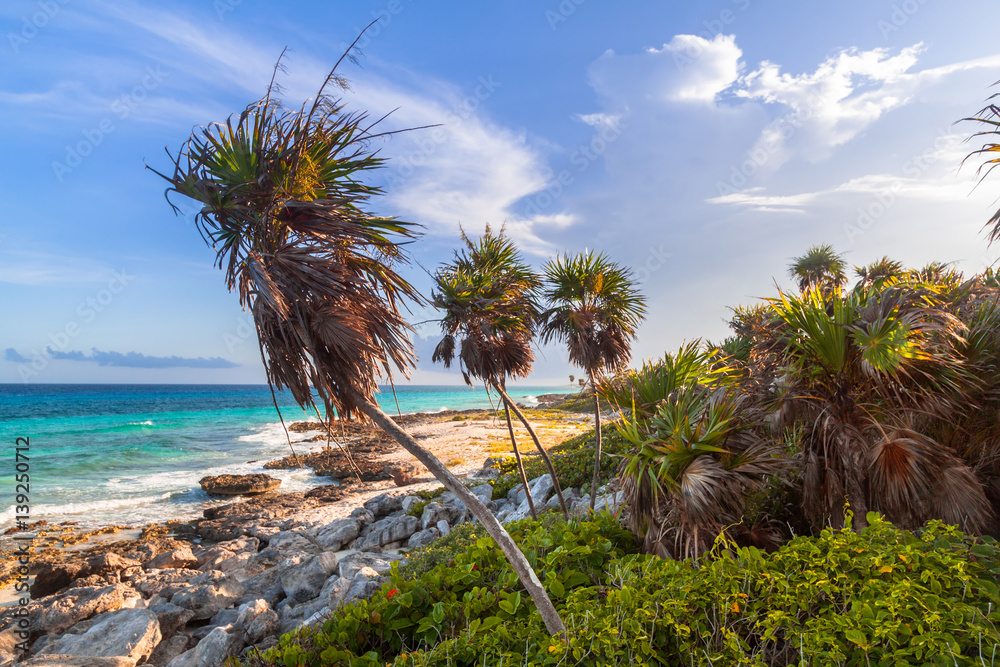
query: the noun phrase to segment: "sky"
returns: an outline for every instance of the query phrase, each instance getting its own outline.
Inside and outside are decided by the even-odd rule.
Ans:
[[[502,3],[401,0],[344,2],[8,0],[0,8],[0,106],[6,160],[0,161],[0,383],[258,383],[266,381],[253,328],[194,226],[192,205],[176,215],[164,199],[164,183],[149,168],[169,169],[169,157],[197,127],[224,120],[264,94],[280,54],[287,49],[278,78],[287,104],[297,106],[315,93],[326,74],[368,23],[355,56],[337,70],[351,82],[343,97],[348,109],[382,117],[385,130],[440,124],[440,128],[398,134],[373,146],[388,162],[370,181],[385,191],[370,208],[424,226],[403,275],[428,295],[429,273],[453,256],[461,227],[471,234],[502,223],[535,267],[559,254],[598,249],[632,271],[649,307],[633,347],[633,363],[660,356],[689,339],[726,337],[730,309],[791,287],[788,262],[814,244],[829,243],[854,267],[887,255],[915,267],[937,259],[976,274],[1000,257],[981,231],[1000,197],[1000,179],[977,183],[974,163],[959,169],[976,125],[956,122],[981,110],[1000,76],[1000,54],[986,1],[850,0],[834,3],[745,0],[675,3],[646,0],[511,0]],[[434,311],[415,307],[416,384],[458,384],[462,377],[429,361],[440,332]],[[568,384],[568,374],[580,375],[557,344],[538,349],[534,373],[525,384]]]

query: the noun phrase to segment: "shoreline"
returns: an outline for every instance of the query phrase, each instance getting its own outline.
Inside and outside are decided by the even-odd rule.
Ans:
[[[44,519],[30,524],[37,536],[32,544],[32,582],[38,568],[117,550],[116,543],[140,542],[152,536],[186,542],[196,546],[208,541],[196,537],[197,527],[219,509],[242,503],[252,503],[263,508],[284,506],[290,500],[301,504],[301,509],[290,514],[320,514],[328,521],[343,518],[372,498],[395,489],[407,495],[440,488],[441,484],[421,466],[410,483],[398,487],[386,473],[359,481],[347,477],[339,481],[331,478],[307,491],[290,491],[279,488],[266,494],[225,497],[212,497],[202,504],[199,514],[175,517],[163,521],[134,524],[81,525],[80,521],[52,522]],[[490,457],[510,453],[509,437],[505,423],[491,410],[470,409],[408,414],[397,417],[398,422],[461,479],[476,473]],[[354,422],[349,428],[345,443],[356,460],[361,459],[369,471],[382,470],[387,466],[417,463],[410,455],[374,426]],[[550,409],[543,403],[539,406],[525,406],[536,416],[531,420],[546,447],[585,431],[589,424],[587,416],[559,411],[558,426],[551,417],[540,417],[536,412]],[[12,526],[0,535],[0,552],[4,557],[0,570],[0,609],[16,603],[19,595],[14,590],[12,573],[17,561],[10,556],[22,545],[14,541],[15,532]],[[319,420],[288,422],[289,434],[311,435],[293,442],[300,460],[324,454],[326,440]],[[264,463],[265,473],[287,468],[278,465],[290,456]],[[519,442],[527,440],[527,432],[517,424],[515,429]],[[521,455],[528,457],[538,455],[530,444]],[[340,450],[335,443],[327,453],[338,459]],[[309,451],[302,451],[301,445],[313,445]]]

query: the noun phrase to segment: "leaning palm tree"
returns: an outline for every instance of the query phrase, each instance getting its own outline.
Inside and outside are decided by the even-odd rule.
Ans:
[[[384,162],[369,149],[373,125],[363,113],[350,113],[327,89],[347,86],[334,67],[312,102],[291,110],[275,98],[274,77],[266,95],[226,122],[195,130],[172,159],[173,174],[157,173],[168,181],[167,200],[174,193],[193,199],[202,207],[195,220],[204,240],[216,250],[216,263],[225,273],[228,288],[239,292],[241,305],[252,313],[268,383],[272,391],[288,389],[299,405],[345,418],[364,416],[374,421],[416,458],[469,508],[504,552],[552,634],[565,632],[562,621],[525,557],[496,518],[438,459],[402,430],[376,405],[377,379],[408,373],[413,361],[408,324],[400,310],[408,301],[421,301],[418,292],[395,270],[407,261],[402,246],[417,234],[412,224],[372,214],[365,206],[379,190],[362,182],[361,178]]]
[[[804,292],[818,289],[833,293],[841,290],[847,281],[846,272],[846,263],[841,255],[837,254],[831,245],[824,244],[809,248],[804,255],[794,258],[789,267],[789,275],[796,280],[799,291]]]
[[[768,395],[773,414],[784,413],[805,426],[803,468],[805,512],[814,526],[841,525],[841,505],[846,497],[853,511],[855,528],[865,527],[867,510],[876,508],[900,524],[917,525],[929,518],[941,518],[975,532],[982,529],[991,514],[982,485],[964,461],[920,427],[922,419],[948,420],[957,415],[971,382],[966,365],[958,352],[965,326],[948,311],[937,285],[906,283],[880,287],[859,286],[847,294],[826,296],[819,290],[767,299],[773,311],[771,336],[757,345],[755,379]]]
[[[542,314],[541,341],[561,340],[567,344],[570,362],[583,368],[594,393],[595,433],[596,439],[595,464],[590,497],[591,510],[595,508],[602,454],[600,407],[596,378],[606,371],[615,372],[623,368],[631,356],[631,342],[635,337],[637,328],[645,313],[645,300],[635,287],[631,272],[603,255],[587,251],[574,257],[565,256],[548,262],[545,267],[545,295],[550,307]]]
[[[501,231],[495,235],[487,224],[484,234],[474,241],[463,235],[466,248],[456,253],[453,261],[441,267],[434,276],[436,286],[431,301],[445,313],[440,323],[444,334],[433,354],[433,361],[442,361],[448,368],[457,355],[460,362],[464,379],[471,386],[473,377],[484,382],[499,394],[503,403],[510,438],[532,518],[537,516],[509,414],[513,410],[527,430],[549,471],[564,515],[568,518],[568,511],[553,464],[526,417],[506,391],[507,378],[525,377],[530,373],[534,357],[531,347],[539,312],[537,294],[541,280],[522,259],[512,240]]]

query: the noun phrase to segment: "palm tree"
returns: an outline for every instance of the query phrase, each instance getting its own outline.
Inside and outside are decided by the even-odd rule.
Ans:
[[[809,248],[804,255],[794,258],[789,267],[789,273],[796,281],[800,292],[819,289],[831,292],[836,292],[843,288],[846,282],[846,263],[841,255],[837,254],[831,245],[824,244]]]
[[[749,398],[727,382],[713,387],[692,383],[681,385],[658,405],[652,417],[644,421],[633,418],[618,429],[637,448],[625,461],[620,476],[626,494],[630,529],[643,540],[644,551],[666,558],[696,558],[710,549],[719,534],[724,532],[745,535],[749,532],[742,525],[747,492],[760,487],[764,479],[782,468],[783,462],[776,450],[757,430]],[[711,372],[707,364],[702,372]]]
[[[921,419],[948,419],[957,414],[969,387],[968,371],[956,349],[962,342],[963,324],[949,312],[940,289],[929,284],[910,283],[871,287],[860,285],[847,294],[826,296],[819,290],[767,299],[773,311],[771,335],[755,348],[754,380],[767,392],[774,415],[783,413],[805,426],[803,469],[805,510],[814,526],[841,525],[841,504],[846,497],[853,511],[855,528],[865,527],[867,509],[878,509],[895,521],[914,526],[929,518],[942,518],[975,531],[982,528],[991,513],[983,491],[968,465],[919,427]]]
[[[1000,106],[990,103],[973,117],[961,119],[965,121],[971,121],[986,127],[982,130],[971,135],[968,140],[973,140],[982,137],[984,142],[981,147],[971,152],[963,159],[962,164],[971,158],[983,159],[977,170],[980,184],[1000,163],[1000,143],[997,143],[997,137],[1000,137]],[[986,223],[988,240],[991,244],[1000,238],[1000,209],[998,209]],[[989,99],[995,99],[999,94],[993,94]]]
[[[481,380],[498,392],[504,404],[506,420],[518,468],[526,493],[532,518],[537,516],[509,415],[512,409],[525,426],[549,471],[564,515],[568,518],[568,509],[551,459],[525,416],[506,392],[506,379],[526,376],[530,373],[534,357],[531,346],[539,313],[537,297],[540,279],[521,258],[512,240],[505,236],[503,228],[497,235],[487,226],[483,236],[474,241],[462,234],[466,248],[436,272],[432,302],[445,313],[441,324],[444,335],[433,353],[432,361],[441,361],[449,368],[457,353],[465,381],[472,386],[472,376]]]
[[[424,465],[473,512],[508,558],[551,633],[563,633],[564,625],[527,560],[494,515],[438,459],[397,426],[375,403],[379,377],[392,379],[394,371],[406,375],[414,361],[408,324],[399,309],[408,301],[421,301],[418,293],[395,269],[407,261],[402,246],[417,234],[412,224],[371,214],[364,206],[379,191],[360,180],[383,163],[369,148],[373,125],[364,114],[346,112],[342,103],[327,92],[329,86],[346,86],[335,65],[312,102],[295,111],[274,98],[274,76],[266,96],[225,122],[196,130],[173,157],[173,174],[157,173],[168,181],[167,200],[173,192],[191,198],[202,206],[195,220],[204,240],[216,250],[216,264],[225,271],[227,287],[239,292],[241,305],[252,312],[268,383],[272,390],[288,389],[300,406],[317,410],[320,402],[328,414],[348,418],[362,415],[373,420]]]
[[[550,308],[542,314],[541,338],[543,342],[559,340],[567,344],[570,362],[585,369],[594,395],[595,430],[596,440],[595,464],[590,497],[591,510],[595,507],[602,451],[600,408],[596,377],[606,371],[615,372],[624,367],[631,355],[631,343],[645,312],[645,299],[635,288],[631,272],[603,255],[587,251],[574,257],[565,256],[548,262],[545,267],[545,295]]]
[[[879,286],[890,280],[902,278],[905,274],[903,264],[886,256],[883,257],[863,267],[855,267],[855,273],[861,284],[867,287],[874,286]]]

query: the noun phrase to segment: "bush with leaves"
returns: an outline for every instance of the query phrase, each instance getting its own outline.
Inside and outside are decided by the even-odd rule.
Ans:
[[[430,667],[488,665],[790,665],[989,665],[1000,651],[1000,595],[995,578],[1000,571],[1000,550],[994,541],[977,542],[946,525],[933,521],[920,535],[899,530],[872,513],[863,531],[826,529],[817,537],[799,537],[772,554],[719,541],[708,559],[677,561],[639,555],[632,537],[607,515],[590,522],[564,522],[553,515],[543,524],[527,521],[514,525],[514,533],[552,594],[569,630],[566,638],[548,636],[537,613],[527,605],[509,566],[489,538],[455,542],[451,559],[408,579],[398,570],[375,597],[341,608],[321,627],[283,636],[276,647],[243,663],[246,667],[316,665]]]

